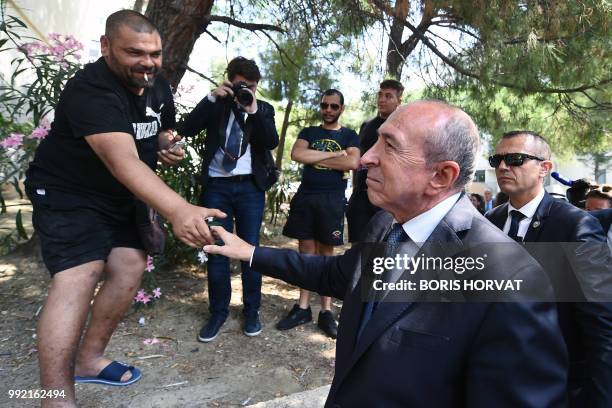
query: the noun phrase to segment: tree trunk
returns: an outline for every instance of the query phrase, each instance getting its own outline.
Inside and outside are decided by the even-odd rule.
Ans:
[[[289,123],[290,114],[293,106],[293,101],[289,100],[286,106],[284,116],[281,132],[279,139],[279,144],[277,148],[276,161],[276,165],[279,170],[282,170],[282,162],[284,153],[284,149],[287,131]]]
[[[196,41],[205,30],[209,23],[206,17],[210,15],[214,0],[150,0],[145,15],[155,23],[159,29],[163,44],[163,66],[162,73],[175,91],[186,70],[187,63]]]
[[[386,73],[395,79],[400,80],[405,58],[401,51],[402,39],[404,28],[404,22],[408,15],[410,7],[410,0],[396,0],[395,6],[394,10],[396,14],[393,18],[391,28],[388,39],[387,62]]]
[[[142,13],[143,8],[144,4],[144,0],[136,0],[132,9],[137,12]]]

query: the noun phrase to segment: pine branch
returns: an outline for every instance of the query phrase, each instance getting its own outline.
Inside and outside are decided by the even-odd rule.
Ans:
[[[219,22],[223,23],[251,31],[263,31],[261,32],[269,31],[273,31],[283,33],[287,32],[280,27],[274,25],[268,24],[250,23],[242,22],[233,18],[227,16],[211,15],[205,17],[206,23],[213,22]]]
[[[565,94],[580,92],[590,89],[599,87],[608,84],[612,82],[612,78],[606,78],[595,83],[587,84],[572,88],[550,88],[544,87],[528,88],[519,86],[514,83],[491,79],[490,83],[500,86],[513,89],[517,89],[527,93]],[[442,53],[430,40],[413,25],[408,20],[403,21],[404,26],[411,30],[420,40],[424,45],[428,48],[446,64],[462,75],[479,80],[482,79],[480,75],[469,70],[461,66]],[[367,0],[374,6],[378,8],[386,14],[392,17],[395,17],[395,11],[387,4],[380,0]]]

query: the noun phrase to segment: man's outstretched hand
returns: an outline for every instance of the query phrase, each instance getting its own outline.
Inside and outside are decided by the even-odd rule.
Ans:
[[[189,246],[197,248],[201,248],[207,244],[213,243],[214,239],[209,230],[205,220],[207,217],[225,218],[226,214],[217,209],[212,209],[196,206],[185,202],[181,208],[177,208],[167,219],[172,225],[174,235]]]
[[[250,260],[255,248],[254,246],[244,241],[236,235],[229,232],[220,226],[213,226],[210,228],[214,236],[215,234],[224,242],[224,246],[212,245],[207,245],[203,247],[204,252],[211,254],[219,254],[230,258],[248,262]]]

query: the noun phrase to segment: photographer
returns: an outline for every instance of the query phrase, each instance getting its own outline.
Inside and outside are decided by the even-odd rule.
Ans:
[[[237,234],[252,245],[258,245],[265,201],[265,192],[276,180],[276,173],[270,151],[278,145],[279,139],[275,126],[273,106],[256,98],[257,86],[261,76],[255,61],[236,56],[227,66],[228,79],[200,101],[179,127],[179,133],[184,136],[192,136],[206,129],[205,145],[202,155],[202,194],[199,203],[206,203],[225,212],[228,216],[220,222],[226,230],[232,231],[235,218]],[[214,340],[228,315],[231,293],[229,259],[222,256],[211,256],[208,263],[208,286],[210,319],[200,332],[198,338],[202,343]],[[245,324],[244,333],[248,336],[257,336],[261,331],[259,312],[261,297],[261,275],[250,268],[248,262],[241,262]]]

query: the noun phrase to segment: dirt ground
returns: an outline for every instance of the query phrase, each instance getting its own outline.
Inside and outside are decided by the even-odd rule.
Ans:
[[[331,383],[334,368],[335,342],[321,333],[314,322],[282,333],[273,326],[291,308],[299,294],[297,289],[280,281],[263,277],[261,318],[264,328],[262,334],[251,339],[242,333],[240,276],[233,265],[231,315],[215,341],[205,344],[196,341],[197,333],[208,316],[207,288],[205,268],[189,267],[154,271],[164,296],[152,308],[130,309],[112,338],[107,351],[109,357],[135,365],[142,370],[143,379],[130,387],[108,387],[97,385],[78,384],[76,389],[80,407],[239,407],[314,388]],[[39,389],[36,338],[37,317],[45,297],[49,276],[36,250],[25,247],[0,259],[0,407],[27,407],[39,405],[37,400],[9,399],[8,389],[31,390]],[[266,245],[295,247],[295,243],[278,236],[267,239]],[[311,303],[315,320],[319,310],[318,296],[314,296]],[[145,345],[144,339],[158,338],[159,344]],[[335,301],[335,311],[339,311],[340,303]],[[145,325],[138,324],[141,317],[145,319]]]

